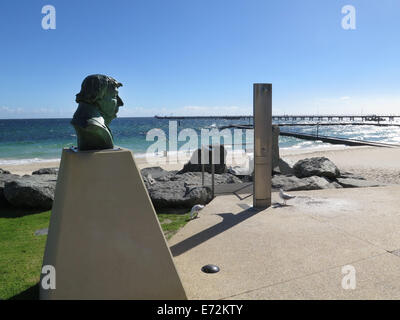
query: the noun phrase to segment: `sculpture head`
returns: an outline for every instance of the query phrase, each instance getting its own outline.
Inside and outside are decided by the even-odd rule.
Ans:
[[[90,150],[96,150],[109,149],[114,147],[113,136],[108,126],[113,119],[117,117],[119,107],[124,104],[118,94],[118,88],[123,85],[113,78],[105,75],[95,74],[86,77],[82,83],[81,90],[76,96],[76,102],[80,104],[75,112],[71,123],[74,127],[77,134],[78,145],[78,149],[83,151]]]
[[[111,77],[99,74],[95,74],[86,77],[83,81],[81,87],[81,91],[76,96],[76,103],[85,103],[91,105],[97,106],[99,112],[107,125],[114,119],[116,118],[120,106],[123,106],[123,102],[118,93],[118,88],[122,86],[122,84]]]

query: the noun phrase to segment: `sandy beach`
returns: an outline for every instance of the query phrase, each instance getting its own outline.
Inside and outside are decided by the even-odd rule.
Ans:
[[[366,179],[388,184],[400,184],[400,149],[396,148],[366,147],[348,147],[340,149],[332,149],[306,152],[287,150],[280,151],[280,156],[290,164],[292,164],[301,159],[313,157],[319,157],[323,156],[328,158],[335,163],[342,172],[350,172],[362,176]]]
[[[336,147],[331,149],[283,149],[280,150],[280,157],[292,165],[297,161],[305,158],[325,156],[334,162],[342,172],[350,172],[378,182],[390,184],[400,184],[400,149],[394,148],[364,147]],[[31,174],[32,172],[41,168],[58,167],[60,162],[58,161],[51,161],[47,162],[43,161],[41,162],[35,162],[27,164],[9,165],[2,165],[1,168],[18,175]],[[177,163],[171,159],[167,160],[161,157],[152,157],[150,163],[145,157],[135,157],[136,162],[140,168],[155,166],[160,166],[167,170],[180,170],[189,157],[185,157],[181,162]]]

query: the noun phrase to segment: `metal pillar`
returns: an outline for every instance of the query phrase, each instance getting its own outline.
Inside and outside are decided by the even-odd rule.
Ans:
[[[215,149],[213,144],[211,147],[211,155],[212,153],[211,160],[211,176],[212,182],[211,180],[212,188],[212,198],[214,198],[215,194],[215,168],[214,163],[216,162],[215,155]],[[219,155],[219,152],[218,153]],[[219,162],[219,159],[218,160]]]
[[[253,104],[254,126],[254,180],[253,207],[263,209],[271,206],[271,182],[272,160],[272,84],[253,84]]]

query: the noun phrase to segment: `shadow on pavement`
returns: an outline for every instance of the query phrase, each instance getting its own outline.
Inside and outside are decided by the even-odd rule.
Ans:
[[[244,221],[250,218],[261,211],[261,210],[253,208],[249,208],[237,214],[227,213],[217,214],[222,217],[223,221],[200,232],[170,247],[171,252],[174,257],[178,256],[191,249],[210,239]]]

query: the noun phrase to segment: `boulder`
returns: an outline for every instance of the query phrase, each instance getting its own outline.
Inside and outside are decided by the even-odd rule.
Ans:
[[[303,178],[313,176],[325,177],[330,179],[334,179],[340,176],[340,171],[332,161],[325,157],[314,157],[312,158],[308,158],[298,161],[293,167],[294,174],[299,178]]]
[[[59,168],[55,168],[57,167],[53,168],[42,168],[33,172],[32,171],[32,175],[38,175],[49,174],[53,174],[57,175],[59,170]]]
[[[206,204],[212,200],[211,187],[211,177],[212,175],[206,172],[204,174],[204,182],[205,186],[202,186],[202,172],[188,172],[180,174],[174,171],[170,172],[164,170],[161,175],[157,175],[158,169],[151,171],[153,170],[142,171],[142,174],[147,174],[147,176],[143,176],[143,179],[153,204],[157,209],[163,208],[185,208],[189,209],[196,204]],[[241,179],[229,173],[222,174],[214,174],[214,181],[215,185],[222,184],[243,183]]]
[[[301,179],[304,180],[308,185],[306,190],[310,190],[329,189],[342,188],[342,186],[336,182],[332,182],[327,179],[323,177],[313,176],[305,178]]]
[[[149,167],[141,170],[141,174],[144,180],[147,178],[149,178],[153,179],[157,181],[169,181],[171,177],[175,175],[178,171],[167,171],[160,167]]]
[[[192,155],[190,161],[184,165],[183,169],[177,173],[196,172],[202,172],[202,166],[201,162],[202,158],[202,153],[206,153],[204,157],[205,157],[204,161],[204,168],[205,172],[211,173],[211,164],[213,159],[212,156],[212,146],[211,145],[207,146],[203,146],[195,151]],[[214,167],[215,173],[219,174],[227,172],[226,161],[226,155],[227,153],[223,145],[214,145]]]
[[[171,177],[171,181],[180,181],[189,185],[201,186],[202,182],[202,172],[188,172],[183,174],[177,174]],[[214,174],[214,181],[215,185],[220,184],[243,183],[241,179],[232,174],[228,173],[222,174]],[[212,179],[212,174],[205,172],[204,175],[204,181],[205,185],[211,185]]]
[[[293,169],[287,162],[282,159],[279,159],[278,164],[276,167],[273,167],[273,171],[272,172],[273,174],[277,174],[292,175],[293,173]]]
[[[3,174],[10,174],[10,171],[5,170],[0,168],[0,175]]]
[[[20,178],[18,175],[10,174],[6,173],[8,174],[0,174],[0,207],[3,206],[7,205],[9,204],[6,198],[5,199],[4,191],[5,185],[6,183],[17,179]]]
[[[305,190],[306,186],[306,182],[301,179],[294,176],[278,175],[274,175],[272,178],[272,188],[279,189],[281,188],[286,191],[290,191]]]
[[[143,176],[147,176],[150,174],[153,178],[157,179],[157,178],[165,176],[169,174],[169,171],[162,169],[164,168],[158,167],[146,167],[148,168],[141,169],[141,175]]]
[[[189,186],[185,184],[180,181],[169,181],[167,182],[157,182],[152,185],[148,185],[147,189],[150,197],[155,208],[159,209],[162,208],[190,208],[197,204],[206,204],[212,200],[211,189],[207,187],[203,187]]]
[[[325,178],[321,177],[315,176],[304,178],[299,178],[295,176],[280,175],[276,175],[272,177],[272,187],[278,189],[282,188],[283,190],[288,191],[312,190],[325,189],[342,188],[336,184],[331,182]]]
[[[364,177],[356,175],[352,173],[348,172],[341,172],[340,178],[349,178],[361,180],[367,180]]]
[[[365,180],[361,179],[349,178],[337,178],[337,182],[344,188],[349,188],[368,187],[374,187],[381,186],[384,184],[377,183],[379,182]]]
[[[12,206],[22,208],[34,208],[47,210],[51,209],[54,198],[57,177],[53,175],[46,175],[36,175],[28,176],[28,175],[6,182],[4,188],[4,195],[6,199]]]

